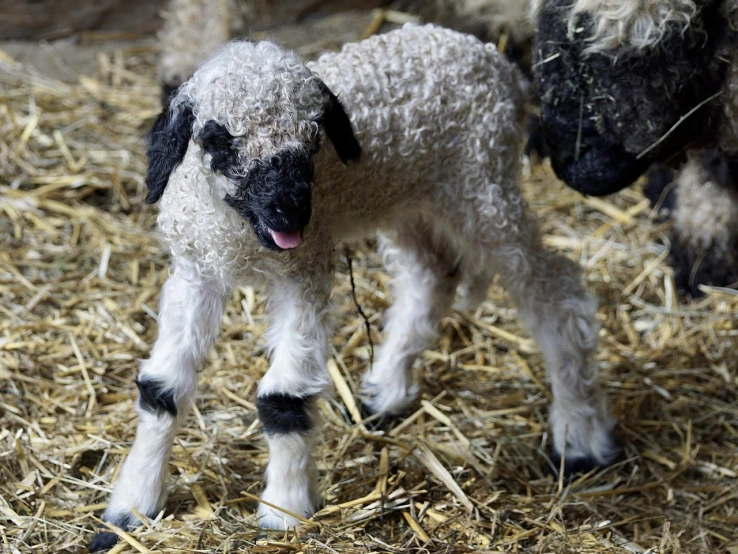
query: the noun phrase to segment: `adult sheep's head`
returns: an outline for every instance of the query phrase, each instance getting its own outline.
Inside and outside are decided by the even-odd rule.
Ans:
[[[337,98],[319,78],[294,54],[283,50],[271,42],[253,43],[238,40],[223,46],[179,88],[170,105],[159,117],[153,128],[148,151],[149,163],[147,182],[149,188],[148,203],[156,202],[162,196],[171,173],[182,160],[192,140],[203,150],[203,162],[216,175],[217,191],[227,204],[249,222],[259,241],[266,248],[278,251],[297,247],[311,216],[311,184],[313,180],[313,160],[319,149],[322,131],[329,137],[341,162],[358,161],[360,150],[350,120]]]
[[[571,187],[589,195],[606,195],[631,185],[654,161],[671,162],[688,146],[707,146],[715,137],[720,119],[719,95],[728,64],[719,55],[728,31],[719,0],[542,0],[538,9],[538,31],[534,54],[534,69],[540,95],[543,134],[551,153],[552,165],[557,175]]]

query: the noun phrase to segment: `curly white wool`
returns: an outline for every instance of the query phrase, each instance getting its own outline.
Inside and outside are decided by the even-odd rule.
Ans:
[[[219,48],[194,74],[183,86],[172,101],[173,105],[188,103],[192,105],[195,118],[193,130],[196,136],[207,121],[212,120],[224,125],[233,136],[241,137],[247,135],[242,153],[245,160],[270,155],[269,146],[278,145],[282,148],[301,145],[305,139],[317,134],[319,127],[315,120],[321,115],[323,96],[316,77],[298,56],[269,41],[258,42],[234,41]]]
[[[701,252],[713,247],[721,251],[730,251],[730,242],[738,233],[738,200],[736,192],[725,186],[710,180],[704,169],[696,159],[690,157],[687,162],[680,170],[675,180],[678,198],[674,216],[676,231],[680,237]],[[729,258],[723,255],[723,259],[732,259],[732,252]]]
[[[665,34],[668,27],[675,26],[683,31],[689,27],[694,16],[697,12],[697,4],[692,0],[575,0],[571,5],[567,16],[569,32],[572,37],[579,30],[579,19],[582,14],[587,14],[593,18],[593,31],[591,35],[582,39],[591,43],[584,52],[590,53],[604,52],[622,47],[640,50],[657,46]],[[532,12],[535,16],[546,0],[533,0]]]

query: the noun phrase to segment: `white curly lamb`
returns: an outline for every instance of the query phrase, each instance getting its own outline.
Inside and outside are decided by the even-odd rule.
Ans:
[[[381,231],[383,248],[396,273],[396,301],[387,315],[386,338],[371,369],[363,378],[362,399],[371,412],[397,413],[405,409],[418,394],[411,372],[413,361],[428,345],[462,281],[467,303],[483,298],[494,274],[499,274],[541,350],[552,382],[554,399],[550,414],[555,458],[565,450],[567,467],[610,463],[616,451],[612,438],[613,422],[599,388],[594,354],[598,333],[594,302],[584,290],[578,265],[545,249],[516,185],[523,137],[525,87],[516,69],[492,46],[469,36],[433,26],[410,26],[351,45],[308,64],[272,43],[231,42],[218,51],[178,91],[153,128],[149,153],[149,202],[160,199],[159,229],[171,252],[171,275],[164,286],[159,316],[159,336],[138,377],[140,418],[135,440],[103,518],[123,527],[139,524],[131,509],[153,517],[164,507],[166,468],[174,435],[195,395],[197,368],[216,338],[224,305],[235,285],[261,283],[268,288],[270,368],[258,386],[257,407],[271,450],[262,500],[302,517],[313,515],[319,498],[311,454],[319,425],[315,402],[330,384],[326,363],[336,243]],[[300,522],[290,514],[261,503],[258,514],[261,527],[288,528]],[[102,534],[94,546],[103,547],[111,539]]]

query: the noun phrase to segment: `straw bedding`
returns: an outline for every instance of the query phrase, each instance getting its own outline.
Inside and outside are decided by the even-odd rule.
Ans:
[[[600,299],[603,327],[599,357],[625,450],[617,465],[567,483],[546,475],[548,385],[539,358],[519,326],[507,297],[495,286],[476,314],[452,314],[444,320],[442,340],[424,355],[419,367],[424,393],[416,411],[387,431],[362,421],[354,401],[359,378],[370,357],[366,328],[353,302],[346,271],[338,277],[335,296],[339,321],[330,369],[338,393],[323,403],[324,441],[317,451],[326,506],[295,533],[265,533],[255,526],[254,513],[267,453],[253,403],[257,381],[266,369],[262,346],[264,300],[259,291],[246,288],[235,292],[222,324],[222,337],[200,374],[200,393],[186,429],[178,436],[171,465],[170,496],[165,513],[135,533],[127,534],[113,552],[398,552],[675,552],[738,552],[738,325],[738,295],[732,290],[710,290],[702,301],[680,305],[666,259],[667,227],[657,221],[635,189],[605,200],[587,200],[559,184],[546,164],[525,169],[523,191],[543,221],[548,243],[585,264],[588,282]],[[99,58],[100,70],[71,84],[50,80],[0,55],[0,523],[0,552],[84,552],[99,519],[117,468],[134,436],[135,371],[155,340],[158,292],[167,274],[167,258],[151,234],[156,210],[143,206],[143,137],[159,108],[151,47],[132,47]],[[388,280],[370,242],[352,250],[357,299],[371,321],[374,343],[379,341],[380,318],[388,304]]]

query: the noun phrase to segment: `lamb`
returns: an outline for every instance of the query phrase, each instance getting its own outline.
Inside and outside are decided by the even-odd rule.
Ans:
[[[542,120],[554,170],[569,186],[585,194],[606,195],[630,185],[657,162],[679,170],[674,184],[675,224],[672,236],[671,259],[678,287],[692,296],[699,296],[699,284],[735,285],[738,274],[738,222],[727,223],[730,214],[738,213],[738,187],[730,174],[738,149],[738,94],[738,46],[735,21],[738,3],[730,0],[538,0],[535,9],[538,19],[534,66],[542,102]],[[719,209],[720,217],[704,217],[713,206]],[[647,192],[659,196],[663,186],[649,186]]]
[[[158,338],[137,379],[139,420],[135,441],[121,472],[103,519],[126,529],[139,524],[131,509],[153,517],[164,507],[166,467],[173,439],[196,392],[196,369],[216,339],[224,305],[233,287],[246,283],[266,286],[268,297],[270,367],[258,386],[256,405],[270,449],[265,488],[258,510],[259,524],[266,528],[291,528],[300,520],[271,506],[307,517],[315,512],[319,496],[311,454],[318,430],[317,400],[330,385],[326,364],[330,325],[329,308],[337,244],[380,231],[382,250],[395,273],[395,302],[387,314],[386,339],[362,382],[361,399],[370,413],[401,414],[420,392],[412,376],[412,363],[433,339],[459,288],[459,303],[470,305],[483,299],[494,274],[499,274],[541,351],[552,382],[554,399],[550,414],[554,464],[559,464],[564,450],[567,471],[610,463],[618,452],[613,437],[614,422],[598,382],[596,304],[583,287],[579,265],[546,249],[516,185],[523,138],[526,84],[494,46],[439,26],[409,26],[350,45],[311,64],[270,42],[231,42],[219,50],[184,83],[155,123],[148,152],[148,202],[160,202],[158,228],[171,253],[171,273],[162,290]],[[95,539],[93,549],[107,549],[115,538],[104,532]]]

